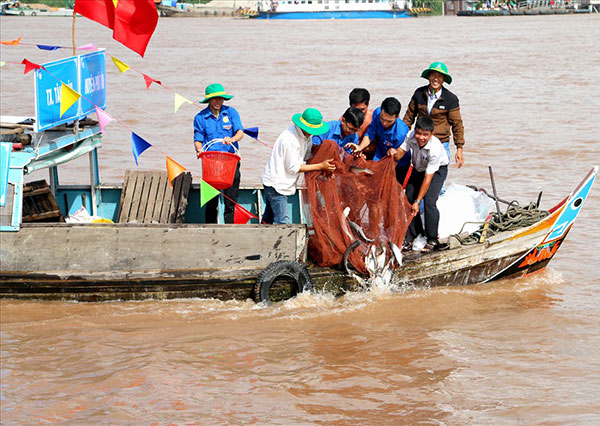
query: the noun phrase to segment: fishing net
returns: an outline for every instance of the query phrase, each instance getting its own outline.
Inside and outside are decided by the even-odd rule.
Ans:
[[[316,151],[309,164],[319,163],[333,157],[336,168],[335,172],[310,172],[305,175],[308,197],[304,205],[310,227],[309,255],[319,266],[332,266],[342,263],[346,250],[357,240],[361,244],[349,252],[348,260],[355,269],[364,274],[368,271],[365,262],[366,255],[375,245],[379,255],[386,249],[386,260],[391,258],[390,242],[401,248],[409,224],[412,217],[410,207],[402,188],[395,178],[395,162],[391,159],[384,159],[378,162],[361,159],[345,153],[334,141],[325,141]]]

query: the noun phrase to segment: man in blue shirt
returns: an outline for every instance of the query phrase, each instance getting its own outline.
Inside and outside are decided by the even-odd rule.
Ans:
[[[374,160],[378,161],[387,156],[387,153],[390,148],[398,149],[404,141],[409,130],[408,126],[401,120],[398,120],[401,107],[400,103],[396,98],[388,97],[382,102],[381,106],[374,110],[372,121],[367,131],[359,145],[351,145],[355,154],[358,155],[371,144],[375,144]],[[403,184],[406,175],[410,166],[410,152],[408,152],[397,162],[396,173],[396,177],[399,183]]]
[[[312,136],[312,144],[319,145],[326,140],[334,140],[339,146],[343,148],[349,143],[358,144],[358,136],[356,132],[359,130],[364,120],[364,115],[360,109],[349,107],[340,120],[328,122],[329,130],[326,134]]]
[[[208,107],[197,114],[194,119],[194,144],[197,155],[202,152],[203,147],[209,151],[222,151],[236,154],[239,148],[238,142],[244,137],[243,128],[239,114],[234,108],[222,104],[234,96],[226,94],[224,87],[220,84],[216,83],[205,87],[205,97],[202,103],[208,103]],[[238,196],[240,180],[240,163],[238,163],[232,186],[223,190],[225,207],[224,212],[225,223],[233,223],[235,206]],[[218,196],[206,203],[206,223],[217,223],[218,209]],[[223,139],[222,142],[210,143],[215,139]]]

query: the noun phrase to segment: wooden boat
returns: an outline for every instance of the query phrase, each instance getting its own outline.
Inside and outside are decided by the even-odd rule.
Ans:
[[[321,268],[312,264],[305,253],[309,234],[302,208],[303,190],[289,200],[294,225],[263,225],[254,220],[246,225],[211,225],[203,223],[204,213],[199,204],[200,190],[199,185],[191,185],[186,203],[168,204],[171,194],[151,199],[152,189],[136,190],[139,200],[131,223],[65,223],[60,220],[84,206],[91,212],[114,222],[123,217],[124,204],[136,201],[125,195],[131,180],[125,186],[100,184],[98,174],[97,151],[101,146],[101,136],[98,126],[90,125],[74,133],[72,129],[46,130],[43,141],[33,133],[31,145],[2,158],[8,165],[6,176],[6,204],[0,208],[0,297],[22,299],[58,299],[88,301],[128,299],[200,297],[204,298],[272,300],[289,298],[299,291],[311,288],[339,293],[360,288],[360,284],[342,268]],[[544,268],[553,257],[575,221],[598,173],[597,165],[585,177],[572,193],[551,210],[547,217],[527,227],[499,233],[476,244],[463,246],[453,237],[449,238],[450,249],[423,255],[413,252],[405,256],[403,266],[394,271],[394,281],[407,285],[422,286],[468,285],[528,274]],[[60,185],[58,175],[59,165],[85,155],[90,157],[90,182],[82,185]],[[261,187],[241,187],[239,202],[243,207],[260,217],[264,203]],[[24,183],[23,175],[42,168],[48,169],[50,182],[47,188]],[[156,222],[163,216],[168,218],[175,208],[175,223],[139,223],[145,217]],[[136,182],[153,178],[152,172],[143,172]],[[176,184],[173,193],[183,186]]]

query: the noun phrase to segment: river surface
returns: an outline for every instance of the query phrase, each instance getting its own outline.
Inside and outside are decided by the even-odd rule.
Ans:
[[[599,425],[600,419],[600,269],[597,258],[600,248],[600,188],[597,183],[573,229],[548,269],[528,278],[472,287],[352,293],[338,299],[326,294],[305,295],[270,307],[247,301],[185,300],[100,303],[31,302],[1,301],[1,423],[5,425],[44,424],[87,425],[107,424],[166,425],[276,424],[281,425],[336,424],[525,425]],[[466,137],[464,168],[450,167],[448,181],[490,188],[487,165],[493,166],[500,197],[528,203],[543,189],[542,207],[549,208],[566,196],[600,158],[600,16],[524,16],[489,18],[442,17],[392,20],[322,21],[261,21],[226,19],[161,19],[143,60],[110,38],[110,31],[83,18],[77,20],[76,44],[93,43],[190,100],[202,99],[205,85],[223,82],[246,127],[260,126],[260,139],[271,146],[294,114],[309,106],[318,107],[330,121],[340,116],[347,106],[347,93],[354,87],[366,87],[371,91],[373,108],[389,95],[397,97],[405,108],[415,88],[426,82],[418,76],[431,61],[445,61],[454,79],[450,89],[460,97]],[[199,106],[186,104],[173,114],[173,92],[155,85],[146,91],[141,75],[132,70],[120,75],[110,60],[107,64],[108,112],[161,150],[199,176],[200,167],[192,152],[192,120]],[[33,114],[33,74],[23,75],[23,67],[11,64],[26,58],[39,64],[71,54],[69,49],[50,52],[24,45],[2,46],[1,59],[10,63],[1,69],[1,114],[28,115]],[[26,43],[71,46],[71,19],[1,17],[1,40],[21,39]],[[134,168],[129,132],[113,121],[107,129],[100,155],[102,182],[121,182],[126,169]],[[257,184],[270,149],[246,137],[242,142],[242,184]],[[60,175],[61,182],[74,183],[88,178],[87,160],[80,160]],[[140,168],[163,169],[165,158],[159,151],[147,150],[140,158]]]

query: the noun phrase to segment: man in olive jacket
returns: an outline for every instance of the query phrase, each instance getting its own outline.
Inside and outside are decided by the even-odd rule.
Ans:
[[[458,97],[443,86],[444,82],[450,84],[452,79],[445,64],[440,62],[433,62],[420,76],[430,81],[428,85],[418,88],[414,93],[409,104],[403,120],[410,129],[417,119],[422,116],[428,116],[433,120],[435,127],[434,134],[442,143],[450,159],[449,140],[452,133],[456,150],[455,159],[459,169],[464,163],[463,153],[464,137],[464,129],[461,116]]]

